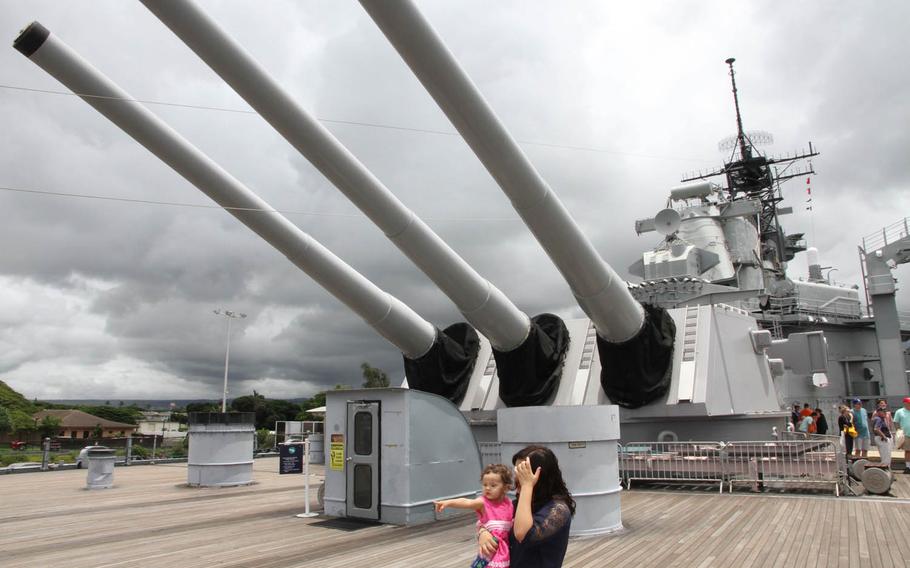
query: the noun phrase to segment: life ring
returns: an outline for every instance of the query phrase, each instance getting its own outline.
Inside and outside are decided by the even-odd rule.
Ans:
[[[660,432],[657,436],[657,441],[663,443],[670,443],[678,441],[678,435],[673,431],[669,430],[665,430]]]

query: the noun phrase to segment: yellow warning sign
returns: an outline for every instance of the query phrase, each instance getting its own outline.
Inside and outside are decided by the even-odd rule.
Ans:
[[[331,434],[330,451],[330,469],[340,471],[344,469],[344,434]]]

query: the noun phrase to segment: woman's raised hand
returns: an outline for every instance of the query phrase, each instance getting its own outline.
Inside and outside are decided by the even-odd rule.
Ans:
[[[519,461],[515,468],[516,478],[517,482],[523,487],[532,488],[537,482],[540,476],[541,468],[539,467],[534,471],[532,472],[531,467],[530,458],[526,458]]]

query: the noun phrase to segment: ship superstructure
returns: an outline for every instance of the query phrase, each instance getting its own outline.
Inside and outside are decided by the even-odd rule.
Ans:
[[[807,247],[803,233],[786,234],[779,219],[793,212],[791,207],[781,207],[783,182],[805,178],[807,186],[815,172],[810,159],[820,154],[810,142],[807,150],[779,157],[764,156],[756,146],[771,141],[769,133],[744,131],[732,59],[726,61],[730,71],[736,114],[737,133],[720,144],[733,152],[721,168],[684,176],[681,185],[671,189],[664,209],[654,217],[635,221],[637,234],[657,231],[665,238],[629,269],[643,281],[633,287],[633,295],[641,302],[666,308],[723,303],[746,310],[775,339],[783,339],[795,333],[817,330],[825,333],[828,354],[826,372],[802,373],[789,366],[777,383],[783,403],[808,402],[818,405],[836,404],[849,397],[900,399],[908,393],[906,355],[900,346],[901,328],[894,301],[896,282],[890,270],[908,260],[908,219],[904,219],[877,233],[859,248],[867,293],[865,307],[859,289],[831,283],[824,275],[817,248]],[[801,251],[807,254],[809,274],[795,280],[787,272],[788,263]]]

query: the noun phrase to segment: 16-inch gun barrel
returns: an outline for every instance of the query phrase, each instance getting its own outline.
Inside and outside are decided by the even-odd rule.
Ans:
[[[507,352],[521,345],[529,335],[530,319],[508,300],[503,293],[482,277],[407,207],[321,124],[300,105],[235,41],[215,22],[193,2],[186,0],[141,0],[144,5],[203,60],[382,230],[391,241],[427,275],[456,305],[467,320],[489,339],[494,348]]]
[[[438,330],[404,304],[369,281],[272,208],[267,203],[205,155],[40,24],[34,21],[15,40],[14,47],[84,100],[264,239],[362,318],[380,334],[392,343],[408,358],[421,358],[431,351],[437,341]]]
[[[419,11],[409,0],[360,0],[362,5],[438,104],[509,198],[515,208],[569,284],[581,307],[593,321],[600,337],[615,342],[627,341],[638,333],[643,323],[643,309],[630,294],[626,283],[600,257],[590,242],[582,233],[566,209],[503,126],[481,94]]]
[[[669,388],[676,326],[669,314],[660,308],[644,307],[633,298],[626,284],[598,254],[558,198],[535,169],[451,53],[411,0],[360,0],[361,4],[418,78],[509,198],[516,210],[569,284],[579,304],[595,325],[601,365],[601,383],[606,394],[614,403],[630,407],[640,406],[658,400]]]

